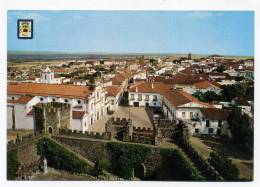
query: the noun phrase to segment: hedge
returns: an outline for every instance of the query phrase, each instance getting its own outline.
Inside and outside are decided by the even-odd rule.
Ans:
[[[239,171],[235,164],[222,153],[215,152],[211,152],[210,154],[210,158],[208,160],[211,165],[215,168],[224,179],[226,181],[239,181]]]
[[[20,162],[18,161],[17,154],[17,150],[12,150],[14,151],[9,151],[7,154],[7,179],[10,180],[14,180],[16,177],[18,169],[20,165]]]
[[[119,176],[123,178],[128,180],[132,178],[132,172],[134,168],[142,163],[146,157],[150,150],[146,146],[140,145],[129,144],[113,142],[107,143],[108,149],[112,151],[112,162],[111,164],[113,172]]]
[[[37,146],[37,154],[44,158],[46,158],[48,166],[50,166],[56,169],[68,171],[74,173],[85,173],[88,171],[88,167],[89,167],[86,163],[78,158],[72,153],[67,150],[55,142],[48,138],[43,138],[38,141]]]
[[[199,181],[204,180],[206,179],[202,176],[201,176],[199,171],[192,164],[183,153],[178,150],[174,149],[162,149],[160,152],[162,158],[162,162],[160,167],[157,172],[157,179],[160,180],[165,180],[184,181]]]

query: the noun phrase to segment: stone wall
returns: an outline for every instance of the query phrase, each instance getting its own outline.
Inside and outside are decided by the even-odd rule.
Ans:
[[[112,160],[111,156],[112,154],[108,148],[107,143],[112,141],[97,140],[83,139],[55,135],[53,138],[64,145],[65,145],[70,149],[76,152],[93,162],[97,162],[96,161],[101,159],[105,159],[111,162]],[[146,169],[146,175],[145,177],[149,179],[153,176],[157,168],[161,163],[161,161],[160,148],[148,145],[146,145],[150,148],[150,152],[145,160],[143,164],[145,165]]]
[[[34,120],[36,132],[41,132],[47,134],[56,134],[59,132],[59,128],[70,128],[70,120],[71,116],[70,105],[68,104],[51,102],[53,103],[47,103],[35,105],[33,109],[34,113]]]
[[[20,166],[17,173],[18,177],[17,179],[25,179],[29,176],[34,172],[38,170],[41,163],[39,154],[38,156],[37,153],[37,145],[36,147],[37,141],[35,141],[20,147],[17,149],[17,153],[18,159],[21,165]]]
[[[104,133],[98,132],[92,132],[86,131],[83,133],[82,131],[74,130],[74,131],[70,129],[60,129],[59,131],[59,135],[72,136],[74,137],[87,138],[99,139],[110,140],[111,138],[111,133],[107,132],[102,132]]]
[[[148,144],[158,145],[161,141],[161,134],[160,129],[156,127],[152,128],[145,128],[135,127],[131,119],[121,118],[123,119],[117,118],[116,119],[112,117],[107,121],[106,126],[106,132],[110,133],[112,138],[116,138],[118,140],[126,142],[130,142]]]
[[[20,164],[20,165],[17,172],[17,179],[25,179],[29,176],[34,172],[39,169],[40,163],[40,158],[37,154],[37,141],[39,140],[40,136],[30,135],[26,135],[28,136],[19,137],[15,142],[13,141],[8,142],[7,149],[8,152],[13,150],[17,150],[17,157]]]

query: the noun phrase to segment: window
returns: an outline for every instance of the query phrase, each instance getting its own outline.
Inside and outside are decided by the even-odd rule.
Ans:
[[[64,100],[67,104],[68,100],[67,99]]]
[[[209,128],[208,133],[211,134],[213,133],[213,128]]]
[[[195,133],[199,133],[199,129],[197,127],[195,130]]]
[[[45,73],[45,81],[47,79],[47,75]]]
[[[99,92],[97,92],[97,99],[99,99]]]
[[[185,118],[185,112],[182,112],[182,117]]]
[[[146,95],[145,98],[146,101],[149,101],[149,95]]]
[[[13,98],[12,96],[12,100],[15,100],[14,96]]]
[[[52,101],[55,102],[55,98],[53,98]]]
[[[134,94],[131,94],[131,98],[129,99],[134,100]]]
[[[40,101],[43,101],[43,98],[40,98]]]
[[[190,118],[193,118],[193,112],[190,112]]]
[[[154,103],[154,106],[156,106],[156,103]]]
[[[112,98],[111,103],[111,105],[114,105],[114,100]]]
[[[86,121],[84,125],[85,125],[86,128]]]
[[[153,101],[157,101],[157,95],[153,95]]]
[[[206,120],[206,127],[209,127],[210,125],[209,120]]]
[[[222,120],[219,120],[218,123],[218,127],[221,127],[222,125]]]
[[[81,102],[81,100],[76,101],[78,102],[79,105]]]
[[[138,94],[138,100],[141,101],[142,99],[142,94]]]

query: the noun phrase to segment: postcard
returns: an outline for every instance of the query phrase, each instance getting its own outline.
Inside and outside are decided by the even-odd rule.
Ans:
[[[197,182],[197,186],[203,182],[246,182],[253,185],[255,179],[254,170],[254,144],[255,105],[255,10],[116,10],[26,9],[8,9],[6,24],[7,29],[6,92],[6,117],[5,128],[8,134],[5,141],[6,153],[6,182],[41,181],[81,181],[83,185],[85,181],[124,181]]]

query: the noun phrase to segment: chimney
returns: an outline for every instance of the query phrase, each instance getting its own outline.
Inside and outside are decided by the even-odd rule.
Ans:
[[[138,92],[138,87],[136,85],[136,89],[135,92]]]
[[[153,82],[151,85],[152,90],[154,87]]]

